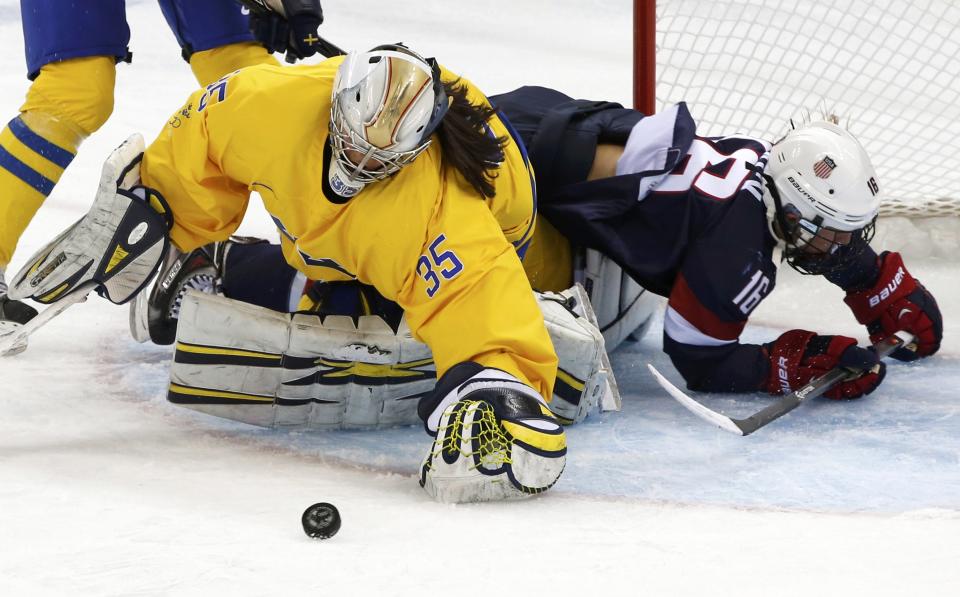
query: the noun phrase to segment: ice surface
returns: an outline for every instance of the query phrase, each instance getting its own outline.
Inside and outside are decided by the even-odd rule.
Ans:
[[[643,367],[650,361],[676,382],[680,379],[660,350],[660,326],[612,356],[625,399],[623,412],[589,420],[569,430],[569,465],[557,487],[541,499],[521,503],[456,506],[434,505],[417,486],[415,472],[429,441],[418,427],[376,432],[293,433],[258,430],[180,409],[164,401],[169,349],[135,344],[126,332],[126,311],[96,298],[74,308],[35,336],[26,354],[0,362],[0,590],[6,595],[69,594],[361,594],[492,593],[582,594],[586,591],[657,595],[957,594],[960,578],[960,450],[958,312],[956,264],[921,250],[909,268],[935,293],[946,315],[946,340],[940,356],[917,364],[891,364],[883,387],[868,399],[847,403],[814,400],[748,438],[735,437],[709,426],[669,399]],[[339,45],[360,48],[403,39],[494,93],[534,82],[561,88],[578,97],[630,101],[630,2],[585,0],[466,3],[395,1],[326,2],[323,32]],[[101,161],[134,129],[151,138],[195,84],[154,2],[128,2],[135,64],[118,66],[117,108],[110,122],[89,140],[21,242],[12,270],[49,238],[82,214],[92,199]],[[767,340],[793,326],[866,338],[829,283],[783,272],[776,292],[757,312],[746,339]],[[14,116],[25,89],[17,2],[0,0],[0,112]],[[341,533],[328,542],[310,541],[299,530],[299,513],[317,500],[335,503],[345,518]],[[708,405],[742,417],[767,403],[763,396],[700,396]],[[245,231],[274,236],[263,210],[253,205]],[[955,226],[942,233],[956,240]]]

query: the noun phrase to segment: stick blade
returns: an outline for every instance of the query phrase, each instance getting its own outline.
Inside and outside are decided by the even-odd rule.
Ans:
[[[733,419],[710,409],[693,399],[665,378],[651,363],[646,365],[657,381],[667,392],[672,397],[691,412],[700,418],[715,425],[728,432],[741,436],[748,435]]]

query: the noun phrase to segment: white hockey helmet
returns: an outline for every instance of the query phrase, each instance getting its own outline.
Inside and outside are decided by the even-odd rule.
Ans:
[[[367,52],[348,54],[338,69],[332,95],[330,138],[333,157],[328,177],[332,190],[345,197],[353,197],[368,183],[387,178],[412,161],[429,146],[431,137],[447,111],[448,101],[441,81],[439,67],[434,59],[426,59],[400,44],[379,46]]]
[[[843,262],[867,245],[872,237],[881,199],[876,173],[865,150],[853,135],[833,122],[823,120],[807,123],[791,131],[773,145],[764,174],[765,184],[763,196],[772,232],[785,244],[784,257],[793,267],[804,273],[821,274],[843,266]]]

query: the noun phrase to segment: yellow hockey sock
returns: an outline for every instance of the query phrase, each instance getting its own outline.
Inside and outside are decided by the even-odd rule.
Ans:
[[[10,121],[0,134],[0,269],[9,263],[19,238],[46,197],[52,190],[73,158],[82,140],[101,127],[112,111],[115,76],[115,59],[111,56],[93,56],[48,63],[43,66],[39,76],[29,88],[20,115]]]
[[[15,117],[0,133],[0,269],[10,262],[17,242],[32,218],[74,157],[76,151],[77,135],[69,126],[58,122],[56,118],[30,113]]]

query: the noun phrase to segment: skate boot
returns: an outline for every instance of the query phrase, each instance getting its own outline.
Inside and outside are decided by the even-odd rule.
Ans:
[[[237,245],[268,244],[266,240],[253,237],[233,236],[228,240],[209,244],[185,254],[171,246],[161,265],[161,270],[151,290],[141,292],[130,306],[130,331],[137,342],[151,341],[159,345],[169,345],[175,342],[177,324],[184,295],[191,289],[210,294],[224,294],[221,290],[226,268],[228,252]]]
[[[0,337],[9,335],[35,317],[38,313],[35,309],[23,302],[9,298],[7,294],[8,288],[5,282],[4,270],[0,268]],[[12,347],[4,356],[8,356],[22,352],[26,347],[25,341]]]
[[[220,265],[223,261],[222,255],[230,241],[209,244],[185,254],[171,245],[161,265],[160,272],[152,288],[141,292],[130,305],[130,328],[132,336],[139,342],[151,341],[159,345],[171,345],[175,340],[177,322],[183,297],[189,289],[211,294],[218,294],[220,285]]]

